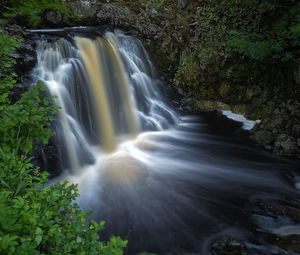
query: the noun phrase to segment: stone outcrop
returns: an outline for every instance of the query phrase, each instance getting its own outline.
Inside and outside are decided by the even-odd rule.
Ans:
[[[232,238],[228,237],[224,237],[219,239],[212,245],[212,254],[215,255],[250,255],[246,250],[244,245],[240,242]]]
[[[272,109],[252,131],[252,138],[260,145],[261,145],[267,149],[272,150],[274,153],[285,156],[300,156],[300,148],[299,144],[300,136],[300,103],[297,101],[288,101],[286,102],[282,102],[277,106]]]

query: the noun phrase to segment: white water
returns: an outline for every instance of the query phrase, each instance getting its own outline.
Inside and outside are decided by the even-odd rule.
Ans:
[[[59,39],[54,42],[48,42],[44,40],[39,41],[37,49],[38,57],[38,63],[33,74],[45,83],[50,93],[54,98],[54,102],[60,109],[56,126],[56,131],[60,139],[59,143],[62,149],[62,158],[64,162],[64,170],[66,174],[75,175],[85,174],[86,168],[97,167],[97,162],[110,157],[118,152],[124,141],[133,139],[139,133],[149,130],[162,130],[171,126],[180,121],[176,114],[161,99],[159,87],[159,82],[156,78],[149,58],[139,41],[116,30],[115,34],[109,31],[104,37],[93,39],[84,38],[79,36],[75,37],[77,48],[65,39]],[[91,165],[87,159],[93,158],[96,163]],[[107,156],[105,152],[113,153]]]
[[[224,115],[228,118],[236,121],[239,122],[243,123],[242,128],[245,130],[251,130],[256,124],[260,123],[260,120],[251,120],[247,119],[244,115],[240,114],[234,113],[231,111],[227,110],[223,110],[222,113]]]

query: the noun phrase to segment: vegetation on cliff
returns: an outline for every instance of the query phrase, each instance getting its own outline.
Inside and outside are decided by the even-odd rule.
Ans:
[[[286,1],[282,0],[272,1],[252,1],[201,1],[193,14],[194,22],[190,36],[194,37],[193,42],[182,51],[178,69],[175,76],[176,83],[180,86],[193,85],[191,89],[200,89],[206,86],[213,88],[215,93],[210,94],[212,98],[220,97],[219,91],[225,83],[230,87],[221,100],[231,103],[244,103],[251,100],[247,94],[247,90],[267,90],[269,98],[281,96],[298,98],[299,94],[299,89],[294,79],[294,74],[299,65],[300,27],[300,4],[296,1]],[[194,60],[187,62],[186,58]],[[190,52],[189,57],[185,52]]]
[[[20,38],[9,35],[1,29],[0,34],[0,154],[0,254],[7,254],[112,254],[122,254],[127,242],[122,240],[118,237],[113,237],[107,242],[100,241],[99,232],[104,226],[103,222],[98,223],[93,221],[87,223],[90,213],[82,212],[75,202],[78,192],[76,185],[65,182],[47,186],[47,174],[32,164],[31,159],[34,146],[41,143],[46,143],[53,134],[49,127],[59,109],[51,105],[51,99],[45,97],[43,84],[36,85],[26,92],[16,96],[13,90],[18,78],[14,72],[15,61],[11,56],[18,48],[22,42]],[[2,23],[13,22],[3,19],[3,17],[26,17],[31,24],[38,24],[40,15],[45,8],[66,11],[62,4],[57,1],[6,1],[2,8],[7,7],[2,18]]]

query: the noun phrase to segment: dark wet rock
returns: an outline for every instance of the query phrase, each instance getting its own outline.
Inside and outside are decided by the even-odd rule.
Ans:
[[[273,144],[275,140],[274,136],[273,136],[271,131],[265,130],[260,130],[256,132],[255,131],[252,137],[257,143],[267,149],[271,149]]]
[[[300,213],[299,202],[295,200],[291,199],[282,197],[281,199],[267,200],[258,200],[255,204],[253,208],[253,213],[250,221],[254,224],[254,231],[253,235],[260,238],[263,242],[268,244],[267,248],[268,247],[273,247],[271,249],[269,248],[270,254],[299,254],[300,250]],[[275,251],[271,253],[271,250]],[[289,231],[292,229],[294,231]]]
[[[47,170],[47,171],[50,175],[50,177],[55,177],[61,174],[60,155],[60,153],[58,145],[55,139],[55,137],[52,137],[49,141],[49,143],[45,145],[46,144],[40,144],[35,146],[35,149],[33,157],[33,163],[37,166],[43,170]]]
[[[282,102],[279,104],[274,103],[274,107],[273,105],[264,116],[262,120],[252,131],[252,137],[258,144],[270,149],[275,153],[284,156],[300,156],[300,147],[298,141],[300,137],[300,105],[298,101],[292,100],[288,100],[290,101]]]
[[[299,148],[297,144],[297,140],[295,138],[285,134],[280,134],[277,138],[276,142],[275,142],[273,150],[276,154],[285,155],[294,155],[300,153]]]
[[[217,240],[212,246],[212,254],[215,255],[250,255],[246,250],[245,245],[240,242],[232,238],[228,237],[224,237],[222,238]]]
[[[282,216],[291,218],[294,221],[300,223],[300,210],[299,206],[298,201],[286,199],[281,198],[283,199],[279,200],[259,200],[256,204],[255,211],[258,212],[274,217],[277,217]]]
[[[90,0],[90,1],[85,0],[81,0],[79,1],[72,1],[70,4],[73,9],[79,17],[79,19],[84,21],[87,20],[96,16],[97,10],[98,9],[97,4],[96,6],[97,1]]]
[[[137,13],[133,10],[128,8],[127,4],[105,1],[93,1],[77,0],[69,3],[76,13],[79,18],[66,18],[54,12],[49,11],[45,15],[45,23],[52,26],[56,27],[65,26],[74,26],[81,25],[90,26],[109,25],[121,27],[127,29],[125,30],[130,30],[134,33],[138,33],[140,39],[147,38],[156,39],[162,35],[161,28],[155,24],[150,21],[145,13],[141,14]]]
[[[117,4],[111,3],[107,3],[109,4],[103,4],[96,14],[97,19],[101,22],[105,22],[109,24],[116,25],[129,25],[129,21],[134,19],[133,18],[132,14],[126,6],[124,6]]]
[[[29,78],[29,74],[31,70],[32,70],[36,63],[37,57],[35,49],[35,43],[32,39],[32,33],[28,31],[23,27],[15,25],[5,26],[4,30],[7,34],[11,36],[16,36],[21,42],[20,47],[16,51],[11,53],[9,56],[15,60],[14,71],[17,74],[16,79],[17,83],[10,92],[10,99],[14,102],[20,99],[21,95],[28,90]]]
[[[8,25],[4,27],[4,30],[10,35],[17,36],[28,39],[29,38],[31,37],[31,33],[23,27],[18,25]]]
[[[300,249],[300,214],[299,201],[290,197],[281,195],[276,198],[265,197],[251,200],[245,209],[242,217],[236,221],[237,226],[241,224],[248,231],[243,234],[243,241],[236,241],[235,239],[228,237],[224,237],[216,241],[213,246],[213,255],[224,254],[230,254],[269,255],[295,255],[299,253]],[[238,243],[237,245],[232,245],[232,240]],[[239,248],[234,250],[233,247],[237,247]]]
[[[63,16],[61,14],[51,11],[50,11],[45,14],[45,22],[50,25],[51,24],[60,25],[58,24],[63,24]]]
[[[299,139],[300,137],[300,123],[295,123],[291,129],[292,133],[292,134],[294,137]]]
[[[10,54],[10,55],[16,62],[15,67],[15,71],[20,81],[23,77],[23,76],[27,75],[34,66],[36,62],[37,57],[35,49],[35,42],[31,39],[32,37],[32,33],[20,26],[14,25],[9,26],[5,27],[5,31],[9,34],[7,35],[16,36],[22,40],[22,42],[20,46],[17,50],[17,51]]]
[[[44,18],[44,26],[47,27],[51,26],[52,27],[74,26],[79,25],[96,25],[96,20],[95,16],[97,11],[97,7],[94,1],[90,1],[76,0],[78,1],[73,1],[69,3],[71,7],[74,11],[76,13],[77,17],[65,17],[58,13],[57,12],[49,11],[46,12]]]
[[[30,44],[22,44],[20,48],[15,52],[9,55],[16,61],[15,71],[19,77],[24,75],[30,71],[34,66],[36,62],[36,52]]]
[[[181,8],[185,8],[187,6],[188,2],[188,0],[178,0],[178,3]]]
[[[21,97],[24,92],[28,91],[28,86],[26,86],[26,84],[21,81],[22,82],[17,83],[12,89],[9,94],[10,98],[11,101],[14,102],[18,101]]]

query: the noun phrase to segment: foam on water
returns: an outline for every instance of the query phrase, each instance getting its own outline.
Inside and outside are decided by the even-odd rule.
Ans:
[[[227,110],[223,110],[222,113],[224,115],[228,118],[233,120],[239,122],[243,123],[242,128],[245,130],[251,130],[256,124],[260,123],[260,120],[255,120],[255,121],[247,119],[244,115],[240,114],[234,113],[231,111]]]

